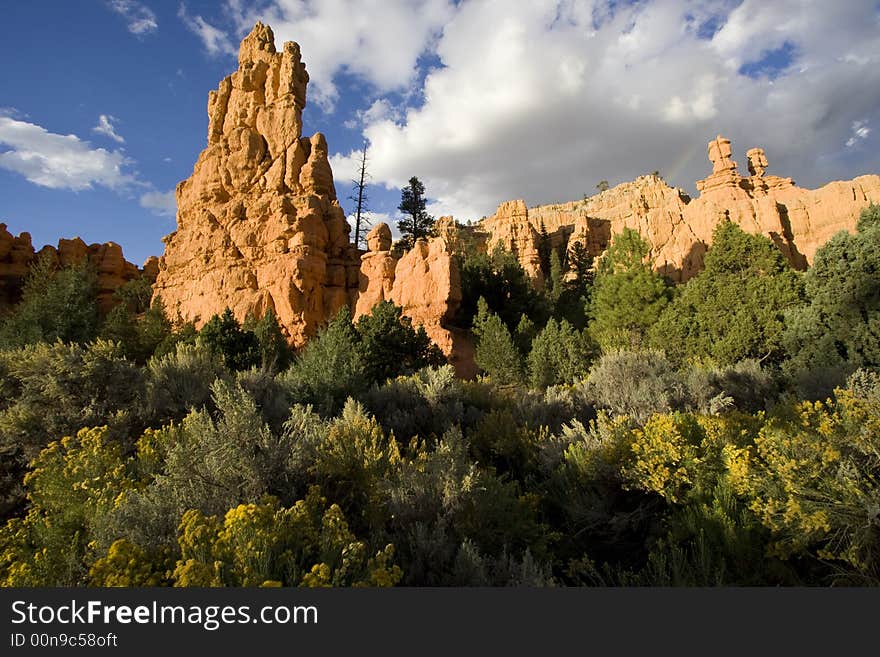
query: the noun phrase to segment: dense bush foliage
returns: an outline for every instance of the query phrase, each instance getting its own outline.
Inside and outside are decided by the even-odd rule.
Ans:
[[[0,321],[0,347],[19,346],[40,341],[52,342],[56,340],[69,341],[87,341],[96,337],[99,323],[98,307],[96,293],[97,277],[94,269],[84,263],[72,265],[59,269],[52,254],[46,253],[38,258],[25,281],[21,300],[14,313]]]
[[[791,271],[768,242],[722,223],[703,272],[675,291],[645,265],[645,244],[633,233],[616,240],[595,278],[549,253],[550,281],[534,307],[475,297],[471,323],[480,378],[459,379],[423,333],[387,302],[355,322],[345,308],[298,353],[291,352],[273,315],[239,321],[229,313],[213,318],[200,332],[190,325],[170,325],[139,282],[119,292],[122,305],[81,334],[61,332],[29,310],[28,293],[3,325],[41,327],[0,348],[0,584],[8,586],[283,586],[876,585],[880,584],[880,379],[875,356],[878,209],[868,209],[855,235],[839,234],[817,253],[814,267],[804,274]],[[579,327],[557,303],[567,289],[588,300],[590,323]],[[60,272],[39,272],[32,279],[70,290]],[[54,296],[92,304],[95,298],[78,294]],[[510,263],[509,281],[521,276]]]
[[[748,358],[777,362],[784,356],[782,344],[785,312],[798,306],[802,300],[802,285],[799,275],[793,271],[779,249],[762,236],[748,234],[731,221],[723,221],[714,230],[712,245],[705,258],[705,268],[685,285],[680,293],[665,309],[653,331],[656,345],[662,345],[669,356],[679,361],[691,358],[709,358],[721,365],[730,365]]]
[[[803,277],[808,304],[790,310],[782,341],[791,360],[787,369],[795,375],[799,372],[812,372],[815,379],[825,379],[830,386],[838,385],[855,367],[880,367],[880,205],[873,205],[862,212],[856,234],[841,232],[817,251],[813,265]]]
[[[647,345],[649,330],[655,325],[669,301],[671,291],[666,281],[652,269],[648,258],[650,246],[636,231],[628,228],[613,237],[612,243],[600,262],[592,293],[590,312],[591,316],[590,333],[603,349],[626,348],[639,348]]]

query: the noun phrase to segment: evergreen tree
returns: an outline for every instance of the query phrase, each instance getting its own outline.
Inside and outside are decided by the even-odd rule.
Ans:
[[[199,332],[199,340],[213,353],[222,357],[227,367],[232,370],[244,370],[259,364],[261,360],[260,346],[256,337],[252,332],[243,330],[228,306],[222,315],[214,315],[202,328]]]
[[[427,366],[437,366],[445,363],[445,359],[437,346],[430,341],[423,327],[414,328],[410,318],[402,315],[402,308],[389,301],[383,301],[374,306],[370,314],[360,317],[355,327],[360,337],[359,347],[367,376],[370,381],[381,382],[401,374],[410,373]]]
[[[554,282],[552,293],[554,309],[553,315],[558,319],[566,319],[574,328],[583,329],[587,323],[586,310],[589,306],[593,282],[593,273],[592,269],[593,259],[581,242],[575,242],[566,252],[566,257],[560,264],[561,270],[558,274],[554,273],[551,277]],[[556,271],[554,266],[551,262],[551,270]],[[566,272],[572,274],[566,278]]]
[[[600,263],[598,274],[594,282],[590,309],[591,318],[590,331],[593,338],[605,350],[616,348],[635,348],[645,343],[650,329],[657,321],[669,301],[670,289],[665,280],[651,268],[648,258],[650,247],[635,230],[627,228],[615,236],[610,247]]]
[[[21,301],[0,324],[0,346],[20,346],[43,341],[88,342],[96,337],[99,323],[97,300],[97,277],[93,267],[85,261],[58,268],[54,257],[47,253],[42,256],[33,264],[24,284]]]
[[[595,349],[587,334],[576,330],[564,318],[561,322],[551,319],[533,341],[528,360],[530,382],[533,388],[544,388],[551,385],[576,382],[586,376],[595,353]]]
[[[654,331],[655,343],[678,361],[691,357],[710,357],[719,365],[730,365],[747,358],[775,361],[782,356],[783,319],[785,311],[798,305],[803,297],[798,273],[792,270],[782,253],[764,236],[746,233],[733,222],[726,221],[719,224],[714,231],[712,245],[706,255],[704,270],[686,284],[681,293],[666,309]]]
[[[549,261],[549,276],[546,287],[549,296],[552,302],[557,302],[565,289],[564,270],[561,259],[557,250],[552,250]]]
[[[526,314],[522,314],[519,322],[514,333],[514,339],[517,347],[524,356],[528,354],[531,349],[532,342],[535,338],[537,334],[537,328],[534,323]]]
[[[551,241],[546,229],[543,219],[541,219],[539,227],[539,234],[537,248],[539,259],[539,264],[541,272],[545,281],[551,276],[551,252],[552,250]]]
[[[417,177],[411,177],[407,186],[403,188],[401,195],[401,201],[398,207],[399,211],[405,215],[398,223],[398,228],[402,236],[401,245],[405,250],[412,248],[418,238],[427,237],[434,223],[434,218],[426,213],[426,200],[424,186]]]
[[[458,326],[470,327],[477,312],[477,301],[482,297],[487,303],[489,309],[499,315],[509,330],[515,330],[524,313],[539,323],[543,323],[549,314],[545,298],[533,288],[524,270],[514,254],[497,244],[491,254],[476,252],[467,253],[462,257],[460,266],[462,297],[456,320]]]
[[[260,356],[260,365],[263,370],[271,372],[278,372],[284,370],[291,363],[292,353],[290,347],[272,308],[267,308],[263,316],[258,321],[250,312],[243,323],[243,330],[253,333],[259,346]]]
[[[104,320],[100,333],[103,338],[119,342],[126,357],[140,364],[144,364],[155,353],[157,349],[171,334],[171,324],[165,314],[164,305],[159,297],[152,301],[152,285],[147,278],[141,276],[128,282],[116,290],[114,295],[116,303]]]
[[[585,288],[592,284],[593,277],[593,259],[586,247],[582,242],[578,241],[572,244],[569,251],[568,260],[569,270],[574,273],[574,280],[578,288]]]
[[[314,404],[323,415],[331,415],[337,411],[349,396],[361,391],[369,385],[360,347],[360,337],[352,322],[351,312],[348,306],[343,306],[333,320],[304,346],[291,366],[279,377],[282,383],[296,402]]]
[[[475,350],[475,361],[478,367],[490,376],[492,380],[502,385],[520,383],[523,379],[522,358],[507,327],[498,315],[490,311],[485,299],[478,299],[478,312],[474,319],[473,331],[477,339]]]
[[[786,368],[792,371],[820,368],[839,368],[842,372],[860,367],[880,368],[880,205],[871,205],[861,212],[856,235],[841,231],[816,252],[813,264],[803,277],[808,304],[791,310],[788,316],[784,342],[789,358]]]

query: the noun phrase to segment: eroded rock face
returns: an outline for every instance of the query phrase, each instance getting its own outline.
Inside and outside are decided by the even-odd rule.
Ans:
[[[380,301],[390,301],[403,308],[403,313],[412,319],[414,324],[423,326],[431,339],[449,359],[460,376],[474,376],[473,349],[466,334],[453,326],[454,317],[462,298],[460,276],[457,262],[446,239],[441,236],[417,240],[414,248],[398,259],[391,253],[392,235],[387,224],[379,223],[366,235],[370,251],[361,256],[359,293],[355,306],[354,319],[366,314]],[[447,226],[446,234],[451,235],[454,225],[453,221],[451,226]]]
[[[302,345],[346,304],[356,317],[370,312],[375,303],[388,299],[398,304],[450,356],[455,350],[455,341],[446,325],[457,309],[461,296],[458,269],[442,238],[420,243],[399,260],[391,254],[392,233],[386,224],[376,225],[367,236],[369,251],[362,254],[349,241],[349,227],[336,196],[326,140],[322,134],[303,139],[301,114],[305,105],[308,77],[296,43],[287,43],[276,53],[272,31],[259,22],[241,44],[238,69],[209,94],[209,143],[196,162],[192,176],[177,187],[178,230],[165,238],[166,250],[159,262],[154,294],[162,297],[168,312],[200,325],[229,306],[240,321],[249,313],[260,316],[271,307],[294,347]]]
[[[7,229],[6,224],[0,224],[0,310],[17,302],[20,298],[22,286],[34,256],[34,251],[29,233],[23,232],[17,237],[13,236]]]
[[[48,245],[35,252],[30,234],[23,231],[17,238],[9,233],[5,224],[0,223],[0,309],[13,305],[20,300],[23,286],[31,266],[38,258],[47,253],[61,268],[87,259],[94,267],[97,274],[98,300],[100,311],[106,313],[114,304],[114,293],[120,286],[142,274],[136,265],[125,260],[121,246],[112,242],[87,245],[80,237],[59,240],[57,248]],[[145,267],[144,273],[153,279]]]
[[[349,228],[337,199],[324,135],[302,138],[302,111],[305,105],[308,76],[297,44],[289,42],[277,53],[271,28],[258,23],[241,44],[238,70],[223,80],[208,98],[208,144],[197,160],[192,176],[177,186],[178,230],[166,237],[154,294],[161,296],[170,314],[195,321],[197,327],[228,306],[241,321],[249,312],[261,317],[271,307],[294,345],[301,345],[328,319],[357,295],[359,259],[348,238]]]
[[[486,220],[483,227],[492,233],[492,243],[500,242],[513,248],[527,272],[535,272],[536,243],[532,234],[543,221],[554,245],[583,243],[594,256],[602,255],[613,236],[626,228],[636,229],[649,243],[655,268],[677,281],[687,280],[702,269],[704,256],[718,221],[730,219],[748,232],[768,235],[796,268],[804,269],[811,262],[817,249],[840,230],[854,231],[860,211],[871,202],[880,203],[880,175],[865,175],[849,181],[832,182],[814,191],[797,187],[790,178],[767,175],[768,161],[764,149],[754,148],[747,152],[749,176],[741,177],[732,158],[730,141],[719,135],[708,144],[707,153],[713,169],[707,178],[696,183],[701,195],[692,200],[683,190],[670,187],[658,175],[643,176],[586,199],[565,204],[543,206],[526,210],[523,201],[515,201],[517,213],[510,213],[511,202],[502,204],[494,216]]]
[[[495,215],[487,220],[491,235],[487,243],[487,248],[490,252],[499,244],[505,249],[516,253],[526,273],[535,284],[539,286],[543,283],[538,246],[540,236],[538,230],[539,222],[534,222],[530,220],[529,210],[523,200],[515,200],[502,203],[497,209]]]
[[[447,355],[453,352],[452,337],[446,326],[452,321],[461,301],[460,273],[456,262],[442,237],[429,240],[419,239],[412,248],[397,262],[390,300],[403,308],[404,314],[412,318],[415,324],[424,326],[429,336]]]
[[[355,319],[365,314],[369,314],[372,308],[381,301],[391,300],[391,294],[394,284],[398,259],[391,254],[392,235],[389,227],[384,223],[379,223],[372,228],[366,237],[369,251],[361,256],[358,293],[354,315]]]

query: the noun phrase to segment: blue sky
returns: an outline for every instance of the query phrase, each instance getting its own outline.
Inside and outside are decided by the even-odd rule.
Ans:
[[[373,184],[369,193],[378,219],[395,220],[400,186],[413,174],[425,182],[433,213],[477,220],[505,199],[524,198],[529,205],[581,198],[603,179],[615,184],[658,168],[670,184],[693,192],[693,182],[709,173],[704,145],[719,132],[730,138],[743,171],[748,147],[764,146],[773,172],[808,187],[880,170],[878,127],[880,118],[880,12],[874,0],[848,3],[666,0],[628,3],[599,0],[542,0],[519,3],[485,0],[400,0],[277,0],[265,1],[87,0],[71,2],[33,0],[4,4],[0,49],[5,64],[0,87],[0,218],[14,234],[29,230],[37,247],[79,234],[88,242],[116,241],[134,263],[162,253],[161,237],[175,229],[171,191],[188,175],[205,142],[207,92],[234,69],[238,41],[259,18],[273,27],[279,48],[284,40],[299,41],[311,78],[303,132],[323,131],[328,138],[339,198],[346,210],[357,149],[367,139]]]

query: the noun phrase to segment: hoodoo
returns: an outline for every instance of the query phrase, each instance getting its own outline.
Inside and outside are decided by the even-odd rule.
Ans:
[[[196,162],[192,176],[177,186],[177,231],[166,237],[154,294],[161,296],[169,313],[200,325],[229,306],[239,320],[273,310],[292,344],[299,347],[346,304],[358,315],[366,313],[381,300],[394,300],[450,356],[454,343],[445,324],[456,308],[461,295],[457,268],[448,248],[440,237],[418,245],[400,260],[390,255],[391,234],[386,225],[371,232],[369,252],[363,255],[350,241],[344,211],[338,202],[325,137],[319,133],[309,138],[302,137],[302,117],[309,77],[297,43],[289,42],[277,53],[271,28],[259,23],[241,43],[238,69],[208,95],[208,144]]]
[[[515,251],[524,268],[534,280],[541,278],[537,255],[538,229],[542,224],[556,245],[580,242],[596,257],[605,251],[613,235],[627,228],[635,229],[649,242],[654,267],[677,281],[687,280],[699,272],[715,226],[724,219],[730,219],[748,232],[766,235],[772,239],[796,268],[802,269],[811,263],[817,249],[840,230],[854,231],[860,211],[871,202],[880,202],[880,175],[864,175],[849,181],[832,182],[816,190],[800,188],[791,179],[766,174],[768,159],[762,148],[752,148],[747,153],[749,176],[741,176],[732,155],[731,141],[719,135],[708,144],[707,152],[713,172],[695,185],[701,194],[692,200],[683,190],[671,187],[656,175],[642,176],[581,201],[527,209],[523,201],[510,201],[501,204],[495,214],[483,222],[483,229],[491,234],[490,245],[498,242]]]

